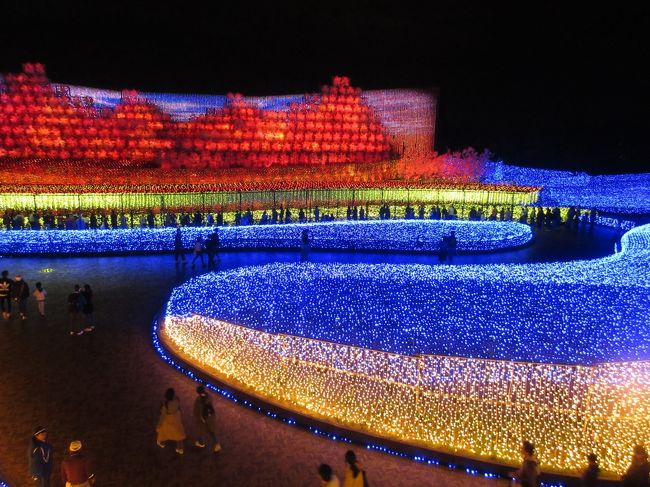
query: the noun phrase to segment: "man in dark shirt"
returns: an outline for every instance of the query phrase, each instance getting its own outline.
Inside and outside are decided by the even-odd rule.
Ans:
[[[521,447],[522,463],[521,467],[514,475],[517,481],[517,484],[523,487],[538,487],[538,480],[540,472],[539,467],[539,462],[535,456],[534,451],[534,445],[528,441],[523,441]]]
[[[175,235],[174,244],[174,248],[175,262],[178,263],[180,257],[183,263],[186,263],[185,253],[183,244],[181,231],[180,227],[177,227]]]
[[[22,320],[26,320],[27,304],[27,300],[30,294],[28,284],[24,281],[20,275],[16,275],[13,283],[11,287],[11,296],[14,301],[18,304],[20,316]]]
[[[216,266],[215,258],[216,256],[217,262],[219,260],[218,251],[220,245],[220,241],[217,227],[215,231],[207,237],[205,246],[208,256],[208,268],[213,270]]]
[[[311,240],[307,229],[303,229],[301,233],[301,262],[308,260],[308,254]]]
[[[85,300],[84,295],[81,293],[79,285],[74,285],[74,291],[68,295],[68,307],[70,327],[69,335],[79,335],[83,334],[83,329],[78,329],[79,313],[83,308]]]
[[[28,452],[29,470],[33,480],[39,482],[38,487],[50,487],[50,479],[54,461],[52,445],[47,440],[47,431],[44,427],[40,426],[35,428],[29,445]]]
[[[206,447],[205,436],[209,437],[212,441],[212,448],[213,452],[217,453],[221,450],[221,446],[216,436],[215,429],[215,412],[214,407],[203,385],[196,388],[197,396],[194,403],[193,411],[198,437],[195,443],[195,447],[202,448]]]

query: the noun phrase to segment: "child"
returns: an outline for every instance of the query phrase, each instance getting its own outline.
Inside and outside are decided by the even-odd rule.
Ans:
[[[42,287],[41,281],[36,283],[36,288],[33,293],[37,303],[39,313],[41,317],[45,317],[45,301],[47,293]]]

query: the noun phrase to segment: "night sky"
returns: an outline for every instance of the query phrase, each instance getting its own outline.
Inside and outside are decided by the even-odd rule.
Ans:
[[[65,2],[4,2],[0,19],[0,72],[18,72],[23,61],[43,62],[52,81],[104,88],[219,94],[238,91],[246,95],[262,95],[315,92],[334,75],[350,75],[353,85],[368,89],[395,88],[439,88],[436,149],[489,148],[497,158],[513,164],[603,173],[650,171],[649,78],[643,76],[650,59],[650,7],[611,3],[604,9],[567,10],[566,2],[431,2],[431,11],[411,3],[356,0],[324,2],[266,2],[260,6],[239,2],[210,2],[208,7],[193,2],[123,5],[110,1],[75,6]]]

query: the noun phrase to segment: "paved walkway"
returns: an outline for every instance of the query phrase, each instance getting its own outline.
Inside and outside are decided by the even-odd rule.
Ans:
[[[229,401],[216,397],[217,423],[223,451],[217,455],[187,445],[184,456],[176,455],[171,444],[163,451],[156,446],[154,429],[163,393],[167,387],[174,387],[182,400],[188,434],[193,432],[190,414],[196,384],[161,361],[151,345],[151,319],[162,306],[170,289],[194,274],[192,267],[176,268],[172,256],[80,258],[0,258],[0,268],[23,275],[31,288],[40,279],[48,292],[47,319],[39,318],[31,298],[29,319],[23,323],[15,316],[8,322],[0,322],[0,439],[0,470],[15,487],[34,485],[27,475],[27,445],[34,425],[46,424],[56,450],[53,486],[61,486],[58,469],[68,443],[77,438],[92,458],[100,487],[181,486],[318,486],[316,467],[323,462],[331,464],[340,477],[343,471],[343,455],[350,446],[320,438],[248,410]],[[507,484],[368,451],[356,447],[372,487],[491,486]],[[95,332],[78,337],[69,337],[66,321],[66,298],[74,283],[89,283],[94,287],[97,328]],[[298,253],[243,253],[224,255],[223,267],[260,263],[272,260],[298,260]],[[359,256],[359,261],[367,261],[370,257]]]

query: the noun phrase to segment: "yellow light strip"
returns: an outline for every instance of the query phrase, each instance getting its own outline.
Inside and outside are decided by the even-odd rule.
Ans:
[[[515,464],[520,461],[519,448],[522,439],[534,441],[543,470],[574,474],[585,466],[585,454],[593,452],[599,456],[603,471],[622,474],[628,466],[632,445],[650,442],[650,361],[611,363],[594,366],[573,366],[425,355],[407,356],[293,336],[267,333],[196,315],[189,318],[167,316],[161,328],[160,339],[175,353],[198,368],[235,387],[299,413],[373,435],[458,454]]]
[[[107,209],[125,209],[174,208],[178,207],[207,208],[234,206],[262,208],[270,208],[282,205],[294,208],[327,204],[354,202],[360,206],[367,202],[377,204],[384,201],[394,204],[450,204],[470,206],[481,205],[518,206],[536,203],[540,191],[451,190],[441,189],[412,189],[390,188],[385,190],[360,188],[356,189],[344,188],[340,189],[322,190],[233,191],[172,193],[136,192],[77,193],[0,193],[0,207],[22,209],[72,209],[91,210],[100,208]]]

